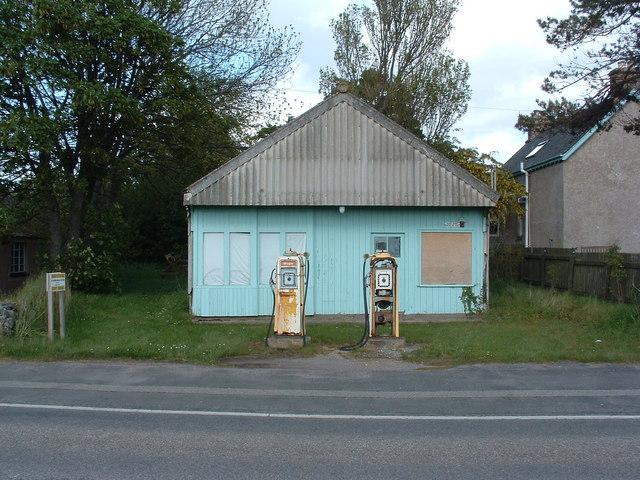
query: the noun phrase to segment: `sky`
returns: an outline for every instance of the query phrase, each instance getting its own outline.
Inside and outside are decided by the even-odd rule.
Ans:
[[[526,141],[526,135],[514,128],[519,113],[528,114],[537,107],[535,99],[548,100],[548,95],[539,88],[547,74],[558,67],[558,63],[564,58],[561,52],[546,43],[544,32],[537,26],[536,19],[550,17],[565,18],[570,10],[569,0],[464,0],[454,20],[454,27],[448,46],[456,58],[465,60],[469,64],[472,95],[467,112],[455,126],[451,135],[458,139],[460,146],[477,148],[481,153],[491,153],[500,162],[505,163]],[[318,91],[320,68],[335,67],[333,59],[335,46],[329,24],[348,6],[350,0],[269,0],[270,23],[275,27],[290,26],[299,33],[302,44],[293,75],[283,85],[295,117],[323,100]]]

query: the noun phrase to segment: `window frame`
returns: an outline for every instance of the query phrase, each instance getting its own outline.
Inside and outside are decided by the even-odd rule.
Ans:
[[[27,246],[26,242],[18,241],[12,241],[11,244],[9,263],[9,272],[10,276],[25,276],[27,273],[26,269],[27,261]]]
[[[373,249],[373,253],[379,250],[375,247],[377,247],[377,243],[376,239],[385,238],[386,250],[390,255],[397,259],[402,259],[402,254],[404,239],[404,234],[400,233],[372,233],[371,238]],[[398,255],[394,255],[394,253],[389,250],[389,238],[398,238]]]

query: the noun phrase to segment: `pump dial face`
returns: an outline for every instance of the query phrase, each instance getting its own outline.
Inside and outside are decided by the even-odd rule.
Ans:
[[[392,284],[392,269],[380,269],[375,272],[375,279],[376,289],[387,289],[391,288]]]
[[[296,288],[297,284],[296,268],[283,268],[281,272],[281,287],[288,288]]]

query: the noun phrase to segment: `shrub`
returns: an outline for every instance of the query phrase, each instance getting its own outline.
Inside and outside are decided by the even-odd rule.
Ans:
[[[68,275],[71,286],[75,289],[89,293],[120,292],[120,287],[115,272],[115,260],[113,256],[105,252],[99,252],[93,247],[88,245],[81,239],[75,238],[68,243],[63,253],[57,262],[57,268],[64,272]]]

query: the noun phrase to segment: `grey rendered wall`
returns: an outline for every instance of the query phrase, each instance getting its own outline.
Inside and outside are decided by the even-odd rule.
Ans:
[[[629,115],[637,115],[638,109],[637,104],[629,104],[613,119],[611,130],[596,133],[575,152],[565,163],[565,230],[564,247],[619,245],[622,252],[633,253],[640,253],[640,183],[640,137],[623,131],[622,121],[629,119]]]
[[[559,163],[542,169],[531,172],[529,180],[530,222],[530,242],[532,247],[541,248],[551,247],[556,248],[568,247],[563,242],[563,219],[564,215],[563,200],[563,175],[564,163]]]

